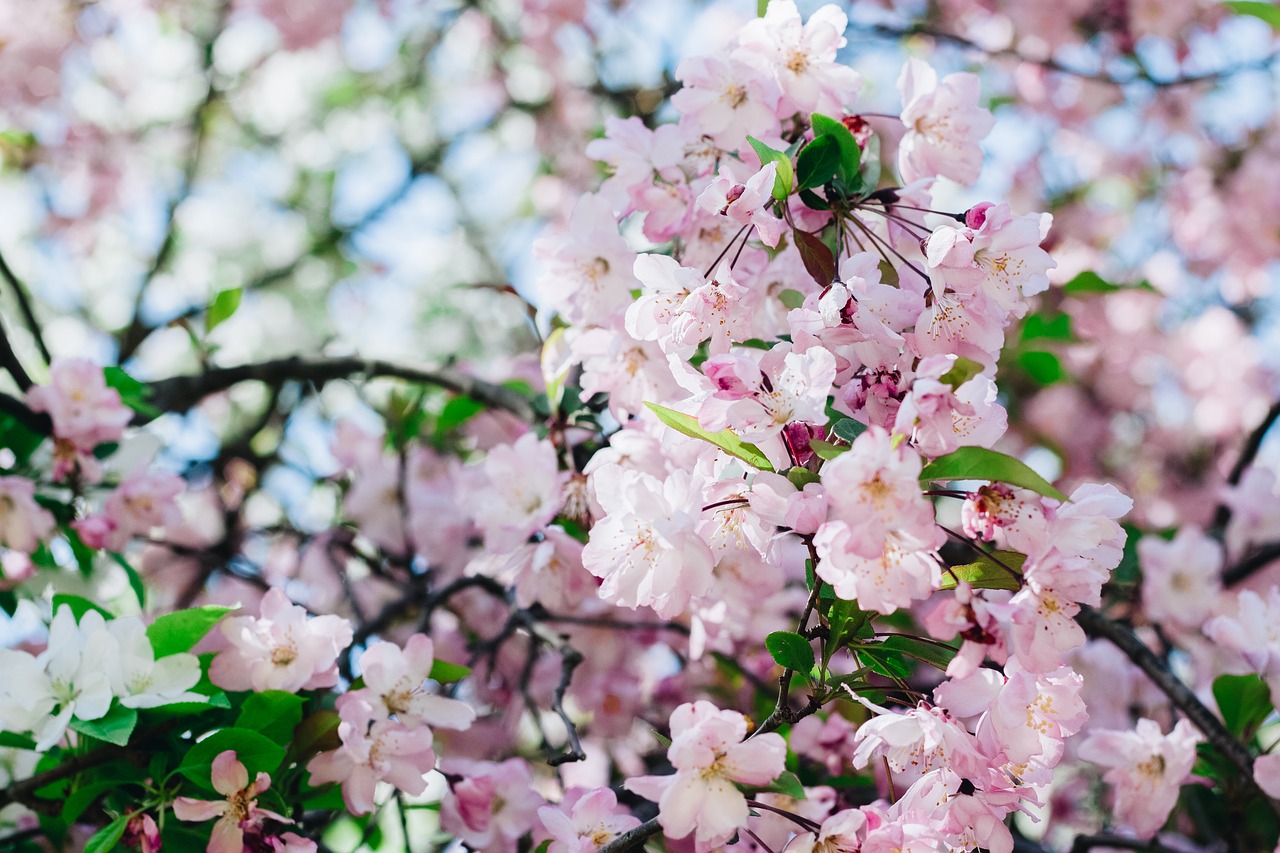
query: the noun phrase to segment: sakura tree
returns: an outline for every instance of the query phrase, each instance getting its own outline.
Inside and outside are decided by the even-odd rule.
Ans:
[[[1280,696],[1280,458],[1266,436],[1280,415],[1274,362],[1273,110],[1237,90],[1271,71],[1280,16],[1268,3],[1132,3],[748,4],[545,2],[394,3],[105,0],[0,10],[0,156],[12,200],[0,237],[0,361],[7,385],[0,395],[0,847],[23,850],[426,851],[841,853],[905,851],[1280,850]]]

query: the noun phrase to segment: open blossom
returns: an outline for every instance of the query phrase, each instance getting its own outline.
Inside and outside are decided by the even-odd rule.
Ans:
[[[718,709],[709,701],[680,705],[671,715],[671,744],[666,755],[677,772],[672,776],[650,776],[629,779],[625,788],[659,804],[659,821],[667,837],[679,839],[694,833],[698,849],[703,852],[727,841],[747,822],[749,814],[745,796],[733,783],[757,786],[769,785],[785,768],[786,746],[781,736],[771,732],[743,740],[747,732],[747,718],[734,711]]]
[[[423,687],[434,662],[434,645],[430,638],[422,634],[415,634],[406,641],[403,650],[391,642],[378,642],[369,647],[359,659],[360,670],[366,686],[348,695],[359,695],[386,716],[394,716],[403,723],[416,727],[432,725],[452,729],[467,729],[475,718],[475,711],[464,702],[426,692]],[[430,730],[420,730],[423,737],[430,739]]]
[[[1266,600],[1250,589],[1239,593],[1236,616],[1221,615],[1209,620],[1203,627],[1204,633],[1219,646],[1242,659],[1249,669],[1260,675],[1267,681],[1273,697],[1280,697],[1280,587],[1272,586]]]
[[[333,614],[309,618],[305,609],[292,604],[281,589],[273,588],[263,597],[260,617],[233,617],[223,621],[219,627],[231,646],[217,655],[210,668],[210,678],[218,686],[230,691],[252,691],[281,690],[288,692],[332,686],[338,682],[337,657],[352,641],[353,631],[349,621]]]
[[[532,789],[533,779],[527,764],[517,757],[500,763],[460,760],[445,761],[440,770],[450,778],[450,788],[441,804],[440,821],[442,828],[481,853],[514,853],[519,840],[533,825],[545,800]]]
[[[1202,532],[1197,526],[1182,527],[1170,542],[1154,536],[1143,537],[1136,546],[1142,573],[1142,599],[1145,612],[1151,619],[1164,624],[1174,623],[1185,628],[1196,629],[1214,612],[1221,593],[1221,571],[1224,560],[1222,545]]]
[[[434,768],[436,760],[430,730],[424,727],[410,727],[396,720],[389,720],[357,691],[340,697],[337,706],[341,720],[337,731],[343,744],[339,749],[320,753],[307,764],[312,784],[316,786],[330,782],[341,782],[344,802],[352,814],[367,814],[375,808],[374,796],[377,782],[385,781],[412,795],[421,794],[426,788],[425,775]]]
[[[745,354],[732,353],[710,357],[701,367],[714,388],[703,401],[697,417],[704,428],[714,431],[728,428],[748,442],[760,442],[777,435],[789,424],[822,422],[826,419],[826,402],[836,375],[835,359],[831,352],[821,347],[812,347],[800,353],[784,342],[757,359]]]
[[[618,805],[616,795],[610,788],[570,789],[559,806],[542,806],[537,813],[549,842],[548,853],[593,853],[601,846],[622,833],[640,825],[641,821]],[[535,833],[535,843],[540,839]]]
[[[949,74],[939,82],[936,72],[926,63],[915,58],[907,60],[898,82],[898,89],[903,101],[902,121],[907,130],[899,147],[898,164],[903,180],[908,183],[924,178],[939,176],[949,178],[963,184],[970,184],[977,180],[984,159],[980,143],[994,125],[994,116],[979,104],[980,82],[976,75],[968,73]]]
[[[132,537],[147,535],[153,528],[174,525],[181,522],[181,514],[175,499],[184,491],[185,483],[180,477],[166,472],[142,471],[128,477],[105,499],[101,515],[87,517],[74,523],[74,527],[88,546],[122,552]]]
[[[508,551],[523,543],[553,519],[564,503],[563,488],[567,475],[559,470],[557,451],[552,443],[529,431],[511,445],[500,445],[491,449],[478,470],[474,470],[470,487],[459,494],[461,502],[484,532],[487,546],[498,551]]]
[[[1155,720],[1139,719],[1133,731],[1100,731],[1092,733],[1080,747],[1080,758],[1109,768],[1102,778],[1115,789],[1115,812],[1118,820],[1132,828],[1140,837],[1149,838],[1161,828],[1176,804],[1181,786],[1187,779],[1196,760],[1196,744],[1203,739],[1187,720],[1180,720],[1170,734],[1164,736]]]
[[[847,14],[834,4],[828,4],[820,8],[803,24],[794,0],[771,0],[764,17],[747,22],[739,33],[739,45],[733,56],[771,73],[784,95],[778,110],[780,115],[816,112],[838,114],[856,99],[863,78],[853,69],[835,62],[837,52],[846,42],[843,35],[848,23]]]
[[[31,480],[21,477],[0,477],[0,544],[7,548],[28,553],[36,550],[42,541],[49,537],[56,525],[51,513],[37,504],[34,498],[36,484]]]
[[[246,832],[260,833],[263,821],[269,819],[287,824],[294,823],[290,819],[257,805],[257,797],[270,788],[270,775],[260,772],[251,783],[247,770],[233,750],[227,750],[215,757],[212,766],[211,780],[215,790],[226,798],[221,801],[205,801],[187,797],[178,797],[173,804],[174,815],[182,821],[205,821],[216,818],[206,853],[241,853],[246,849],[245,838]]]
[[[114,647],[104,661],[112,690],[124,707],[151,708],[178,702],[205,702],[206,697],[188,691],[200,680],[201,670],[198,658],[191,653],[177,653],[156,659],[153,647],[141,620],[133,617],[121,617],[106,624],[107,632],[114,641]]]
[[[685,117],[687,123],[713,138],[719,146],[732,148],[741,145],[747,136],[762,137],[777,126],[775,109],[780,93],[774,80],[754,66],[735,58],[720,56],[701,56],[682,60],[676,67],[676,78],[682,82],[682,88],[671,97],[671,105]]]
[[[935,457],[950,453],[962,446],[991,447],[1007,429],[1007,416],[1004,409],[996,400],[997,391],[995,382],[985,375],[975,376],[954,389],[940,378],[952,369],[955,359],[943,356],[930,356],[918,365],[915,379],[897,414],[894,433],[910,436],[917,449],[926,456]]]
[[[594,493],[605,514],[591,529],[590,540],[582,552],[583,565],[593,574],[603,579],[599,594],[603,598],[631,608],[650,605],[662,618],[673,618],[686,612],[692,599],[705,593],[712,583],[714,559],[710,549],[694,530],[699,520],[690,475],[677,471],[662,481],[646,473],[614,465],[605,465],[593,472],[591,480]]]
[[[932,505],[922,492],[919,480],[922,463],[919,455],[906,446],[895,446],[891,436],[882,429],[872,427],[855,439],[850,450],[825,465],[822,471],[822,481],[828,493],[832,518],[847,525],[850,539],[843,545],[847,550],[868,558],[878,558],[883,552],[890,533],[896,533],[899,542],[933,542],[937,533]]]
[[[31,387],[27,394],[28,402],[33,411],[48,413],[52,421],[55,436],[70,442],[80,451],[88,453],[100,444],[118,441],[132,418],[132,411],[123,405],[119,393],[106,385],[102,367],[84,359],[58,359],[50,366],[50,384]]]
[[[739,181],[727,163],[722,164],[717,175],[698,198],[699,205],[710,212],[726,216],[737,224],[754,226],[762,242],[767,246],[776,247],[782,235],[787,229],[787,224],[766,209],[771,202],[777,171],[777,163],[770,162],[745,181]]]

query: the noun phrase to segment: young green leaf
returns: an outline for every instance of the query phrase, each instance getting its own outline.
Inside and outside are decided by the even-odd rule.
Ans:
[[[1227,675],[1218,676],[1213,682],[1212,691],[1220,713],[1227,728],[1234,737],[1251,739],[1256,730],[1274,709],[1267,684],[1257,674],[1241,675]]]
[[[79,733],[119,746],[126,746],[138,720],[138,712],[132,708],[127,708],[117,703],[101,718],[89,721],[77,719],[71,721],[70,728]]]
[[[1062,501],[1068,500],[1067,496],[1050,484],[1022,461],[1002,453],[982,447],[962,447],[952,453],[937,458],[925,465],[919,478],[924,481],[980,480],[999,481],[1031,490],[1037,493]]]
[[[149,386],[130,376],[122,369],[118,367],[110,366],[103,369],[105,384],[118,392],[124,405],[138,413],[151,418],[158,417],[162,412],[148,401],[152,392]]]
[[[728,454],[760,470],[773,471],[773,467],[762,451],[755,445],[742,441],[728,429],[713,433],[703,429],[694,417],[653,403],[644,403],[659,419],[665,425],[685,435],[711,443]]]
[[[836,174],[848,188],[852,188],[858,180],[861,161],[861,150],[852,134],[842,121],[821,114],[815,113],[810,116],[815,139],[826,137],[833,138],[839,147],[840,153],[840,162]]]
[[[198,608],[183,610],[161,616],[147,628],[147,634],[157,658],[177,653],[190,651],[219,621],[237,608],[214,605],[208,605]]]
[[[211,299],[206,312],[206,333],[211,332],[219,325],[234,315],[241,303],[243,295],[243,288],[237,287],[220,291]]]
[[[437,659],[433,661],[428,677],[440,683],[449,683],[458,681],[471,673],[471,669],[466,666]]]
[[[795,632],[777,631],[767,635],[765,639],[766,648],[777,663],[785,668],[808,674],[815,664],[815,656],[810,642]]]
[[[939,381],[950,386],[953,390],[957,390],[965,383],[983,372],[983,365],[962,356],[957,358],[950,369],[939,377]]]
[[[835,423],[831,430],[835,436],[843,440],[851,443],[860,435],[865,432],[868,428],[867,424],[848,418],[843,418]]]
[[[810,439],[810,448],[819,458],[829,461],[850,450],[850,446],[836,445],[820,439]]]
[[[95,611],[102,615],[108,621],[114,619],[114,615],[98,604],[83,597],[69,594],[58,593],[53,596],[52,603],[52,611],[55,615],[61,607],[65,605],[71,609],[72,614],[78,623],[88,611]]]
[[[841,150],[838,142],[834,136],[819,136],[801,150],[796,164],[796,177],[799,189],[806,190],[826,184],[834,177],[841,164]]]
[[[116,849],[126,830],[131,814],[125,814],[117,818],[91,836],[85,844],[84,853],[105,853]]]
[[[213,760],[223,752],[229,750],[234,751],[238,760],[244,765],[252,778],[260,771],[276,776],[285,756],[285,748],[258,732],[248,728],[222,728],[192,746],[177,771],[194,783],[208,790],[212,790],[211,772]]]
[[[790,156],[783,151],[779,151],[748,135],[747,140],[760,159],[762,167],[771,162],[777,163],[777,168],[773,193],[774,199],[786,199],[792,191],[794,180],[794,171]]]
[[[1021,569],[1026,559],[1026,555],[1018,552],[1000,550],[989,556],[983,556],[971,563],[952,567],[943,573],[939,590],[947,590],[955,588],[958,581],[962,581],[977,589],[1017,590],[1021,588]]]
[[[1224,5],[1238,14],[1255,17],[1265,22],[1275,30],[1280,31],[1280,8],[1272,3],[1255,0],[1229,0]]]
[[[245,701],[235,724],[237,727],[255,730],[278,744],[285,745],[290,744],[295,729],[302,720],[304,700],[295,694],[277,690],[251,694]]]
[[[778,793],[795,800],[802,800],[807,799],[803,784],[795,774],[789,771],[784,771],[769,785],[754,789],[763,792]]]
[[[897,653],[927,663],[944,671],[959,650],[938,643],[907,635],[890,635],[884,637],[876,646],[858,646],[859,652],[865,652],[869,649]]]
[[[803,293],[793,289],[785,289],[778,294],[778,298],[788,310],[792,310],[802,307],[805,298]]]

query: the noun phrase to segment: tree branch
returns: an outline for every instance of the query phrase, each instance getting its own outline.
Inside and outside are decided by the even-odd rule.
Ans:
[[[619,835],[599,848],[598,853],[624,853],[640,847],[651,837],[662,830],[657,818],[652,818],[640,825]]]
[[[1280,400],[1272,405],[1264,418],[1247,437],[1239,457],[1229,473],[1225,483],[1230,486],[1238,485],[1245,472],[1255,459],[1267,434],[1271,428],[1280,418]],[[1226,503],[1220,502],[1215,511],[1211,529],[1222,536],[1232,516],[1232,510]]]
[[[491,384],[449,369],[431,370],[379,360],[356,357],[320,358],[294,356],[272,361],[213,369],[197,374],[178,376],[149,383],[152,390],[151,404],[166,412],[185,412],[207,397],[245,381],[260,381],[273,386],[289,381],[326,382],[360,375],[391,377],[440,387],[510,413],[522,421],[531,422],[537,418],[531,404],[520,394],[503,386]],[[140,416],[134,423],[146,423],[149,419]]]
[[[1128,628],[1107,618],[1098,610],[1082,605],[1076,620],[1090,637],[1107,639],[1118,648],[1151,679],[1170,700],[1204,735],[1209,742],[1239,771],[1246,786],[1261,796],[1276,810],[1278,806],[1258,788],[1253,776],[1253,757],[1248,748],[1232,736],[1218,719],[1183,682],[1170,673],[1164,663]]]
[[[1259,570],[1280,559],[1280,542],[1274,542],[1259,547],[1248,554],[1235,563],[1225,568],[1221,575],[1223,585],[1229,587],[1243,581]]]
[[[28,290],[9,265],[3,254],[0,254],[0,276],[6,280],[13,291],[25,324],[33,338],[40,354],[46,364],[51,363],[51,356],[43,337],[41,328],[35,316]]]

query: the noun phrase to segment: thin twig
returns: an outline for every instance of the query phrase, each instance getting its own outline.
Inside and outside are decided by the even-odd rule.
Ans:
[[[12,269],[2,253],[0,253],[0,274],[9,284],[13,291],[25,324],[46,364],[51,363],[51,355],[44,340],[41,327],[35,315],[30,299],[29,292],[25,285]]]

